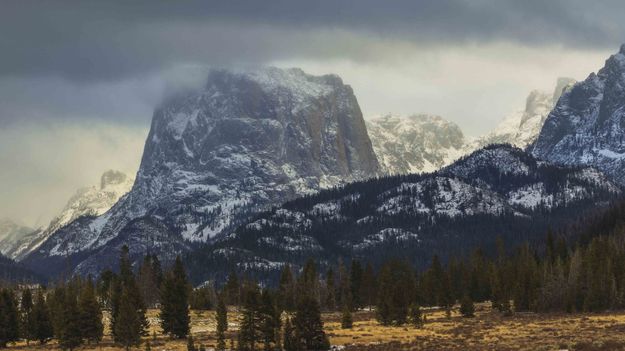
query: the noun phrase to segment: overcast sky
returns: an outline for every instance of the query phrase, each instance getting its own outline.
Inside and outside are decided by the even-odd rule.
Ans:
[[[171,91],[202,80],[208,67],[248,66],[253,65],[298,66],[313,74],[336,73],[353,86],[365,117],[385,113],[428,113],[440,115],[460,125],[468,136],[483,134],[507,114],[523,107],[526,95],[533,89],[552,90],[559,75],[582,79],[602,66],[604,61],[625,40],[624,1],[441,0],[374,1],[370,0],[285,1],[40,1],[3,1],[0,16],[0,217],[10,217],[32,225],[44,225],[78,187],[98,183],[99,174],[110,167],[132,173],[136,171],[154,107]]]

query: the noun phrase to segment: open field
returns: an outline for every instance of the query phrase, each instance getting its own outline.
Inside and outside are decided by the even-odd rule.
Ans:
[[[340,314],[324,314],[325,328],[333,345],[344,345],[346,350],[483,350],[581,350],[625,350],[625,312],[597,314],[517,314],[512,317],[504,318],[492,312],[487,304],[478,305],[476,318],[469,319],[461,318],[454,310],[451,319],[447,319],[443,311],[425,310],[427,322],[423,328],[415,329],[409,326],[401,327],[383,327],[376,322],[374,314],[366,310],[354,314],[354,327],[350,330],[340,329]],[[197,344],[202,343],[209,348],[215,345],[215,330],[214,311],[192,312],[192,333]],[[150,331],[151,336],[145,339],[150,340],[153,350],[186,350],[186,340],[173,341],[159,334],[157,311],[151,310],[148,316],[153,326]],[[108,334],[98,346],[83,346],[79,350],[121,350],[112,344]],[[44,346],[19,344],[10,346],[11,350],[43,350],[58,349],[54,342]],[[228,338],[235,337],[234,331],[237,327],[236,315],[233,310],[229,315],[230,330],[227,334]]]

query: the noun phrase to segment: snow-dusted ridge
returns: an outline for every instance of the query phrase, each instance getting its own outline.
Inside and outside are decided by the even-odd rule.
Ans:
[[[548,226],[556,227],[569,219],[573,212],[576,216],[605,204],[622,194],[621,187],[593,168],[555,166],[536,159],[523,150],[507,145],[492,145],[476,151],[431,174],[402,175],[354,183],[341,188],[294,200],[265,213],[213,244],[215,252],[229,251],[228,255],[217,255],[205,251],[201,261],[220,266],[236,265],[243,269],[250,267],[247,263],[268,260],[274,263],[299,265],[308,257],[331,261],[341,257],[366,257],[373,260],[391,255],[407,256],[414,260],[429,259],[433,250],[465,250],[472,245],[483,242],[491,245],[499,234],[506,237],[507,243],[519,242],[541,236]],[[264,267],[261,274],[269,274],[270,268]]]

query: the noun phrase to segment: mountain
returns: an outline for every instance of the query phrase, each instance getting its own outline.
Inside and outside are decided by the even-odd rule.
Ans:
[[[367,119],[367,127],[373,148],[383,172],[388,175],[430,172],[434,171],[452,162],[466,153],[465,146],[466,141],[460,128],[455,124],[446,120],[439,116],[423,115],[415,115],[404,117],[388,115]]]
[[[78,190],[69,200],[59,215],[54,218],[46,228],[33,229],[27,228],[19,233],[11,236],[10,240],[6,240],[0,239],[0,253],[12,259],[21,260],[27,255],[35,250],[55,232],[59,229],[79,218],[85,216],[97,216],[103,214],[109,209],[124,195],[131,189],[134,179],[119,171],[110,170],[103,173],[97,186],[85,187]]]
[[[20,242],[26,237],[30,236],[36,230],[21,224],[19,224],[9,219],[5,218],[0,220],[0,254],[5,256],[9,256],[20,246]]]
[[[566,165],[591,165],[601,170],[621,184],[625,184],[625,45],[622,45],[619,52],[607,59],[603,68],[596,73],[592,73],[583,81],[577,84],[563,95],[549,116],[532,150],[532,154],[549,161]]]
[[[537,90],[533,90],[526,99],[526,105],[524,109],[516,112],[507,117],[488,134],[477,139],[471,149],[476,149],[490,144],[507,143],[522,148],[526,147],[534,142],[538,136],[548,115],[558,101],[563,92],[571,88],[576,81],[571,78],[558,78],[554,91],[550,93]]]
[[[571,88],[575,81],[570,78],[559,78],[553,92],[531,91],[526,100],[525,109],[516,112],[507,117],[489,133],[476,139],[466,138],[459,126],[441,117],[421,114],[406,116],[389,115],[374,117],[367,120],[367,129],[376,155],[383,173],[388,175],[432,172],[441,168],[469,153],[490,144],[510,144],[524,149],[535,141],[548,115],[564,91]]]
[[[605,205],[622,193],[622,189],[594,168],[554,166],[538,160],[523,150],[507,145],[493,145],[477,151],[432,174],[401,175],[363,181],[294,200],[264,213],[227,236],[197,251],[189,258],[191,275],[198,282],[208,279],[222,279],[232,266],[261,278],[274,277],[283,264],[301,265],[307,258],[314,257],[322,262],[335,262],[340,258],[360,257],[375,262],[380,262],[389,257],[407,257],[421,268],[427,265],[434,252],[443,258],[467,254],[471,248],[480,245],[495,252],[495,238],[501,236],[509,247],[525,241],[543,240],[547,228],[557,229],[570,224],[571,218]]]
[[[129,245],[131,258],[137,260],[148,251],[160,255],[167,260],[198,245],[228,233],[251,216],[269,206],[326,188],[378,175],[379,167],[369,139],[359,106],[351,88],[335,75],[311,76],[298,69],[263,68],[245,71],[212,70],[202,90],[178,95],[166,101],[155,111],[137,177],[132,190],[105,214],[95,217],[82,217],[57,231],[24,261],[49,275],[67,266],[75,266],[78,273],[94,272],[117,263],[118,251],[124,244]]]

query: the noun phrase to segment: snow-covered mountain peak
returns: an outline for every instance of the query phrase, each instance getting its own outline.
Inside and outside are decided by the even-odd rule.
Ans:
[[[532,90],[526,99],[525,108],[515,112],[505,118],[488,134],[477,139],[468,149],[477,149],[486,145],[492,144],[507,143],[523,148],[533,143],[536,139],[548,115],[551,111],[564,91],[571,88],[575,81],[571,78],[564,78],[560,77],[557,81],[553,92],[545,92],[538,90]]]
[[[564,93],[549,116],[532,150],[533,154],[548,161],[568,165],[589,165],[597,168],[620,183],[625,185],[625,53],[622,46],[620,51],[606,60],[604,67],[599,70],[597,74],[591,73],[587,79],[574,85],[571,89]]]
[[[0,242],[0,248],[1,252],[11,258],[20,260],[30,253],[35,250],[56,231],[81,217],[88,216],[99,216],[107,211],[123,196],[133,187],[134,179],[119,171],[113,170],[109,170],[102,174],[99,185],[95,185],[78,189],[75,194],[71,197],[59,215],[52,219],[48,227],[29,231],[19,238],[17,238],[10,243],[6,242]]]
[[[439,116],[420,114],[405,116],[394,115],[388,114],[367,119],[367,127],[371,141],[383,171],[387,174],[401,174],[431,172],[454,161],[465,153],[464,148],[466,143],[465,138],[460,128],[454,123],[446,120]]]
[[[129,194],[121,200],[108,212],[94,219],[77,221],[58,231],[42,247],[36,256],[42,259],[79,254],[89,250],[93,254],[76,269],[84,273],[117,260],[108,253],[128,243],[133,259],[143,255],[146,250],[163,254],[165,260],[196,245],[227,234],[242,221],[267,207],[304,194],[311,194],[321,189],[379,175],[378,162],[373,152],[361,111],[351,88],[335,75],[311,76],[298,69],[263,68],[245,71],[214,70],[209,73],[207,82],[201,89],[171,98],[155,111],[135,184]]]

